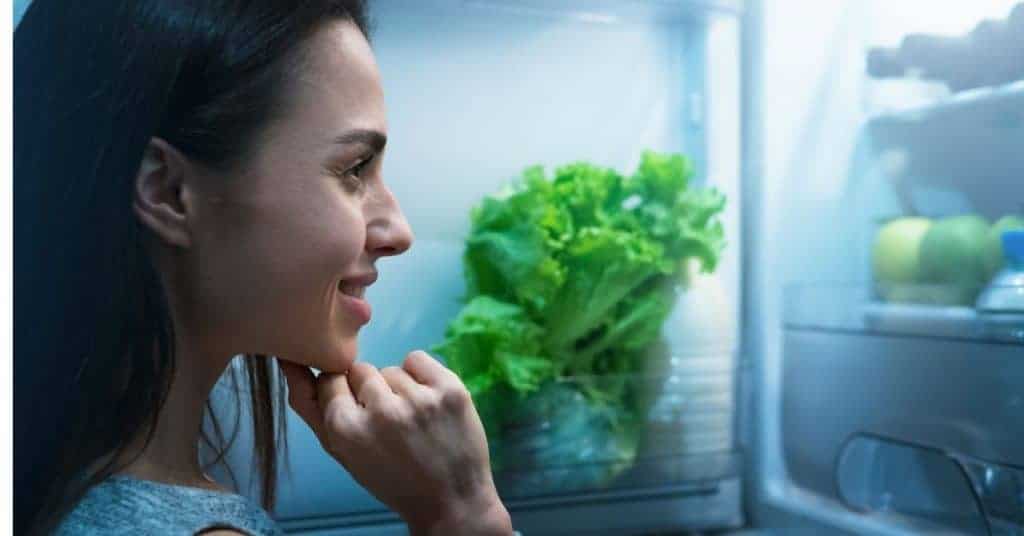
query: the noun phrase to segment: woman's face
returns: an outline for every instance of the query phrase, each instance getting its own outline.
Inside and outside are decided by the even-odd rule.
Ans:
[[[413,237],[398,204],[382,177],[382,161],[386,131],[384,104],[379,73],[369,45],[357,27],[347,21],[327,25],[313,36],[307,63],[291,81],[285,112],[262,133],[251,158],[230,175],[203,179],[196,204],[191,263],[195,299],[199,301],[198,329],[208,331],[233,353],[262,353],[334,372],[346,371],[357,356],[357,332],[368,320],[367,304],[357,297],[376,275],[375,263],[380,257],[400,254],[410,247]]]

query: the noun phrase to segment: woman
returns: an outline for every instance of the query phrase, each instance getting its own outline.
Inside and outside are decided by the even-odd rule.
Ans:
[[[97,2],[34,1],[15,33],[15,92],[16,532],[50,533],[262,534],[278,532],[266,512],[208,478],[198,456],[200,437],[224,453],[223,437],[206,437],[201,424],[212,388],[234,356],[243,354],[265,510],[272,509],[284,404],[272,398],[282,371],[287,381],[288,403],[314,431],[323,447],[358,481],[405,520],[414,534],[510,534],[509,517],[495,491],[482,427],[465,388],[456,376],[422,351],[411,352],[400,366],[380,370],[357,360],[356,333],[372,316],[362,293],[376,279],[375,261],[408,250],[414,238],[381,173],[387,129],[379,75],[366,35],[364,7],[356,0],[128,0]]]

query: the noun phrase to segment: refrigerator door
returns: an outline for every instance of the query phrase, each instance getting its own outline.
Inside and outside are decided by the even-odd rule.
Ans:
[[[747,96],[759,120],[750,126],[745,213],[747,246],[745,341],[749,358],[741,376],[748,387],[743,430],[752,447],[750,512],[756,525],[771,527],[814,524],[822,534],[1021,534],[1022,496],[1015,492],[1024,458],[1024,383],[1024,342],[994,336],[972,301],[986,280],[971,279],[982,232],[960,241],[941,230],[965,225],[988,232],[995,220],[1024,210],[1024,154],[1020,150],[1024,96],[1020,81],[958,93],[913,79],[876,80],[865,75],[865,57],[870,46],[897,46],[907,32],[966,34],[984,17],[1005,18],[1015,2],[944,3],[831,1],[804,3],[765,0],[750,4],[763,47],[752,54],[752,64],[764,82]],[[929,226],[915,244],[889,249],[881,244],[882,231],[912,219]],[[889,265],[908,252],[925,265],[939,265],[939,274],[892,283]],[[964,249],[965,260],[939,262],[941,255]]]
[[[380,279],[366,294],[374,306],[374,320],[360,335],[360,358],[380,367],[397,364],[413,349],[427,349],[444,340],[446,327],[463,306],[463,256],[472,208],[509,185],[528,166],[540,164],[550,170],[580,160],[631,175],[645,149],[685,154],[694,165],[693,186],[718,188],[728,201],[721,218],[728,244],[714,274],[689,273],[689,291],[679,293],[663,329],[660,359],[636,374],[613,378],[630,390],[657,395],[634,437],[584,435],[589,409],[577,397],[567,396],[535,425],[505,431],[505,443],[515,443],[521,456],[507,456],[497,485],[522,534],[626,534],[660,530],[731,529],[742,525],[742,456],[736,447],[735,396],[739,341],[740,242],[739,129],[741,3],[736,1],[648,0],[432,0],[419,2],[380,0],[371,3],[374,25],[371,41],[382,73],[389,123],[385,176],[417,236],[410,252],[379,262]],[[290,473],[282,469],[276,517],[290,531],[303,534],[403,534],[398,518],[351,479],[337,462],[325,454],[304,424],[289,411],[287,422]],[[255,484],[247,476],[252,448],[243,414],[238,444],[227,457],[243,491],[256,495]],[[636,441],[635,451],[609,449],[618,441]],[[231,423],[230,391],[223,389],[221,403]],[[574,386],[572,378],[556,384],[553,397]]]

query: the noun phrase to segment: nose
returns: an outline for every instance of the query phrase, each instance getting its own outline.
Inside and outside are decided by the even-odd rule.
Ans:
[[[386,208],[382,210],[378,217],[371,220],[367,230],[367,250],[374,259],[381,257],[398,255],[403,253],[411,247],[414,237],[408,222],[397,201],[388,189],[385,194],[387,199]]]

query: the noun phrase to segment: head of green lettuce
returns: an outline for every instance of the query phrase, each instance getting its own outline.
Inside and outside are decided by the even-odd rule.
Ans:
[[[626,383],[613,380],[642,370],[646,351],[658,338],[688,259],[697,258],[705,272],[713,271],[726,242],[720,217],[726,200],[717,190],[690,186],[692,166],[679,154],[659,154],[647,151],[632,177],[582,162],[559,167],[550,179],[539,165],[526,169],[522,178],[497,196],[487,197],[473,211],[464,256],[464,272],[467,290],[462,310],[447,326],[445,340],[432,348],[467,385],[491,439],[498,436],[513,406],[551,380],[572,378],[593,403],[612,409],[624,409]]]

